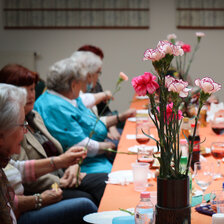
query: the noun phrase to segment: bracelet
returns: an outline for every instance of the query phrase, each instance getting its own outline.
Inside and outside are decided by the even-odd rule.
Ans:
[[[57,170],[57,168],[54,162],[54,157],[50,157],[50,164],[53,169]]]
[[[36,194],[34,194],[36,203],[35,204],[35,209],[38,209],[42,207],[42,198],[40,194],[38,193]]]
[[[121,123],[121,120],[120,122],[118,111],[116,114],[118,124],[119,123]]]

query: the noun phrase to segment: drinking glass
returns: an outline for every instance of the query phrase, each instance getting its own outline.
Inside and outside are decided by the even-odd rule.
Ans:
[[[147,163],[149,164],[149,168],[151,168],[154,162],[153,151],[154,150],[153,147],[139,147],[138,150],[137,156],[137,160],[138,162]]]
[[[132,163],[133,178],[134,188],[135,190],[140,192],[145,191],[148,185],[148,173],[149,171],[148,166],[150,166],[146,163]]]
[[[217,166],[218,170],[222,170],[220,169],[221,167],[221,159],[224,158],[224,142],[213,142],[211,145],[211,153],[213,157],[217,160]],[[224,176],[220,173],[221,172],[217,173],[215,172],[214,175],[214,179],[220,178]]]
[[[213,131],[215,134],[220,135],[224,134],[224,110],[219,110],[219,111],[215,113],[214,118],[211,122],[211,127]]]
[[[205,200],[204,199],[205,192],[208,187],[211,183],[213,179],[213,170],[211,164],[205,161],[203,162],[196,162],[194,165],[194,178],[197,185],[201,188],[203,192],[202,199],[202,204],[201,202],[200,206],[203,206],[207,204]]]
[[[141,145],[148,143],[150,140],[150,138],[144,134],[150,135],[150,131],[149,116],[146,114],[138,114],[137,112],[136,117],[136,141]]]

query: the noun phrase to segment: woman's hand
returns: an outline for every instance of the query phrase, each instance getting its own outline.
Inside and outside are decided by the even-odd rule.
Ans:
[[[108,138],[112,139],[113,140],[119,140],[120,138],[120,134],[116,127],[117,126],[111,126],[110,128],[109,126]]]
[[[113,97],[111,91],[108,90],[103,92],[105,94],[104,101],[105,102],[106,102],[111,99],[113,100]]]
[[[122,121],[123,121],[130,117],[135,117],[136,115],[136,110],[132,108],[130,109],[129,109],[119,115],[119,119]]]
[[[59,187],[56,192],[56,190],[47,190],[42,193],[41,194],[42,202],[42,206],[44,206],[52,204],[58,202],[62,200],[62,191]]]
[[[66,170],[63,176],[60,180],[60,187],[65,188],[70,188],[76,185],[80,185],[82,180],[86,175],[86,173],[79,173],[78,178],[78,184],[76,184],[77,182],[77,172],[81,171],[77,168],[80,166],[76,164],[76,165],[71,166],[68,168]]]
[[[107,148],[115,149],[116,147],[117,146],[113,143],[109,141],[104,141],[106,142],[100,142],[99,145],[99,150],[98,154],[104,154],[106,151],[103,149],[109,149]]]
[[[84,147],[78,146],[73,146],[64,153],[59,156],[55,157],[54,158],[54,162],[56,167],[59,168],[66,168],[72,165],[76,164],[80,161],[81,157],[83,160],[87,155],[87,150],[84,149]]]

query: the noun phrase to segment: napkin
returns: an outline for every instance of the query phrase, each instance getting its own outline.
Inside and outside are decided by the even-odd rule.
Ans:
[[[207,111],[207,116],[206,121],[208,122],[214,120],[214,114],[220,110],[224,110],[224,103],[222,102],[218,104],[211,103],[210,109],[211,110]]]
[[[106,184],[111,184],[120,185],[124,186],[129,184],[130,183],[126,178],[122,177],[120,178],[115,179],[117,178],[109,178],[108,181],[105,181]]]
[[[133,175],[132,170],[122,170],[118,171],[112,172],[108,174],[108,181],[105,182],[108,184],[114,184],[123,185],[123,186],[133,182]]]
[[[136,135],[134,134],[128,134],[127,133],[126,138],[130,140],[134,139],[135,140],[136,139]],[[149,135],[154,138],[154,135],[153,134]]]

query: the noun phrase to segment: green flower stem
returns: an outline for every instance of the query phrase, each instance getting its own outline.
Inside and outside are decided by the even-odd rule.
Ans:
[[[189,147],[189,154],[188,159],[186,172],[186,176],[188,176],[189,169],[190,163],[192,156],[193,149],[195,136],[198,122],[199,117],[201,109],[203,105],[203,99],[202,101],[201,96],[200,94],[199,104],[198,113],[197,111],[197,116],[195,118],[195,125],[192,138],[191,142],[188,141]]]
[[[110,148],[106,149],[102,149],[105,151],[112,152],[118,154],[122,154],[131,155],[135,155],[138,153],[132,152],[123,152],[114,150]]]
[[[134,213],[129,211],[125,209],[119,208],[119,210],[127,213],[133,216],[134,214]]]
[[[197,41],[197,43],[195,47],[191,57],[188,64],[186,71],[183,75],[183,80],[187,80],[186,79],[188,75],[191,64],[195,56],[195,54],[199,48],[200,40],[199,38]]]
[[[106,104],[100,114],[97,118],[97,119],[92,130],[89,135],[89,138],[84,148],[84,150],[87,150],[88,145],[93,135],[97,124],[100,119],[100,118],[111,101],[112,100],[108,100]],[[119,77],[119,78],[116,84],[114,92],[112,94],[112,98],[120,89],[120,84],[124,81],[123,79]],[[78,163],[79,165],[76,177],[77,181],[78,180],[80,171],[81,167],[82,162],[83,164],[83,159],[81,158]],[[76,187],[78,187],[78,181],[76,183]]]

